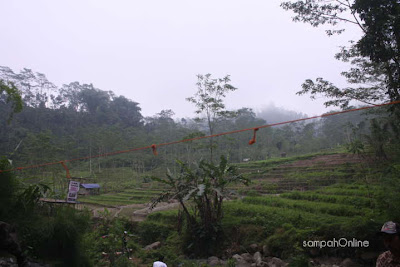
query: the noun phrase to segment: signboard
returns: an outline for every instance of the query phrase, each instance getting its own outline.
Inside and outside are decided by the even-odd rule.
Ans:
[[[67,196],[67,202],[76,202],[77,197],[78,195],[79,187],[80,183],[75,181],[70,181],[69,184],[69,188]]]

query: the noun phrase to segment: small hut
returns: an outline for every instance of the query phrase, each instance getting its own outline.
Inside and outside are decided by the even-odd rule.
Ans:
[[[100,185],[98,184],[80,184],[80,189],[78,194],[83,195],[96,195],[100,193]]]

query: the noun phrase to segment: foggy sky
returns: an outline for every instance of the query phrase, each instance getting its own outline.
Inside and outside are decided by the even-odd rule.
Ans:
[[[322,98],[312,102],[308,96],[298,96],[294,94],[301,89],[301,83],[308,78],[323,77],[344,86],[344,79],[338,74],[349,67],[334,59],[334,54],[339,51],[339,46],[347,45],[349,40],[359,40],[360,32],[351,25],[344,25],[347,31],[340,37],[327,37],[322,28],[314,28],[305,24],[292,22],[292,13],[279,8],[280,0],[255,0],[251,1],[217,0],[190,1],[186,0],[122,1],[71,1],[35,0],[8,1],[2,0],[1,5],[0,29],[2,40],[0,44],[0,65],[9,67],[18,72],[25,67],[41,73],[58,86],[75,81],[92,84],[99,89],[112,91],[140,103],[143,116],[150,116],[164,109],[172,109],[178,117],[194,117],[194,106],[184,99],[196,93],[196,75],[210,73],[216,78],[231,75],[231,84],[240,89],[228,95],[226,101],[228,109],[247,107],[258,109],[270,104],[310,115],[317,115],[325,112]]]

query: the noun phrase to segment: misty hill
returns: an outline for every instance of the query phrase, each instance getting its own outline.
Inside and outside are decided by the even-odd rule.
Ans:
[[[283,108],[284,107],[277,107],[272,103],[256,111],[257,117],[258,117],[263,119],[267,121],[268,124],[270,124],[287,121],[303,118],[307,117],[307,114],[301,113]]]

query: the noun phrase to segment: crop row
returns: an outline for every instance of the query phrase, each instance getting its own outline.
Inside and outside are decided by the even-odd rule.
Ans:
[[[346,217],[336,216],[328,214],[323,214],[323,215],[297,209],[291,209],[286,207],[268,206],[256,204],[251,204],[240,201],[233,201],[225,204],[224,207],[225,214],[227,214],[229,219],[226,223],[241,224],[249,224],[260,225],[270,229],[275,229],[286,223],[290,223],[300,228],[305,228],[310,227],[310,225],[316,226],[323,225],[340,224],[344,222],[349,218]]]
[[[354,183],[350,184],[338,183],[339,184],[332,185],[331,188],[351,189],[358,190],[375,190],[380,188],[376,185],[370,184],[364,184]]]
[[[367,190],[363,189],[350,189],[342,188],[328,187],[330,188],[325,188],[317,190],[315,192],[320,194],[335,195],[355,196],[365,197],[369,197],[373,196],[376,191],[372,188]]]
[[[262,205],[274,207],[280,207],[290,209],[294,209],[314,213],[325,214],[329,214],[335,216],[344,216],[348,217],[359,216],[363,216],[368,214],[372,211],[369,209],[363,209],[357,208],[353,206],[333,203],[317,202],[305,200],[292,199],[270,196],[265,197],[247,197],[243,199],[243,203],[247,203],[255,205]]]
[[[351,205],[357,207],[374,208],[376,204],[374,199],[360,196],[335,195],[330,195],[312,192],[291,192],[289,193],[284,193],[280,195],[282,198],[286,198],[296,200],[306,200],[316,202],[335,203],[340,204]]]

